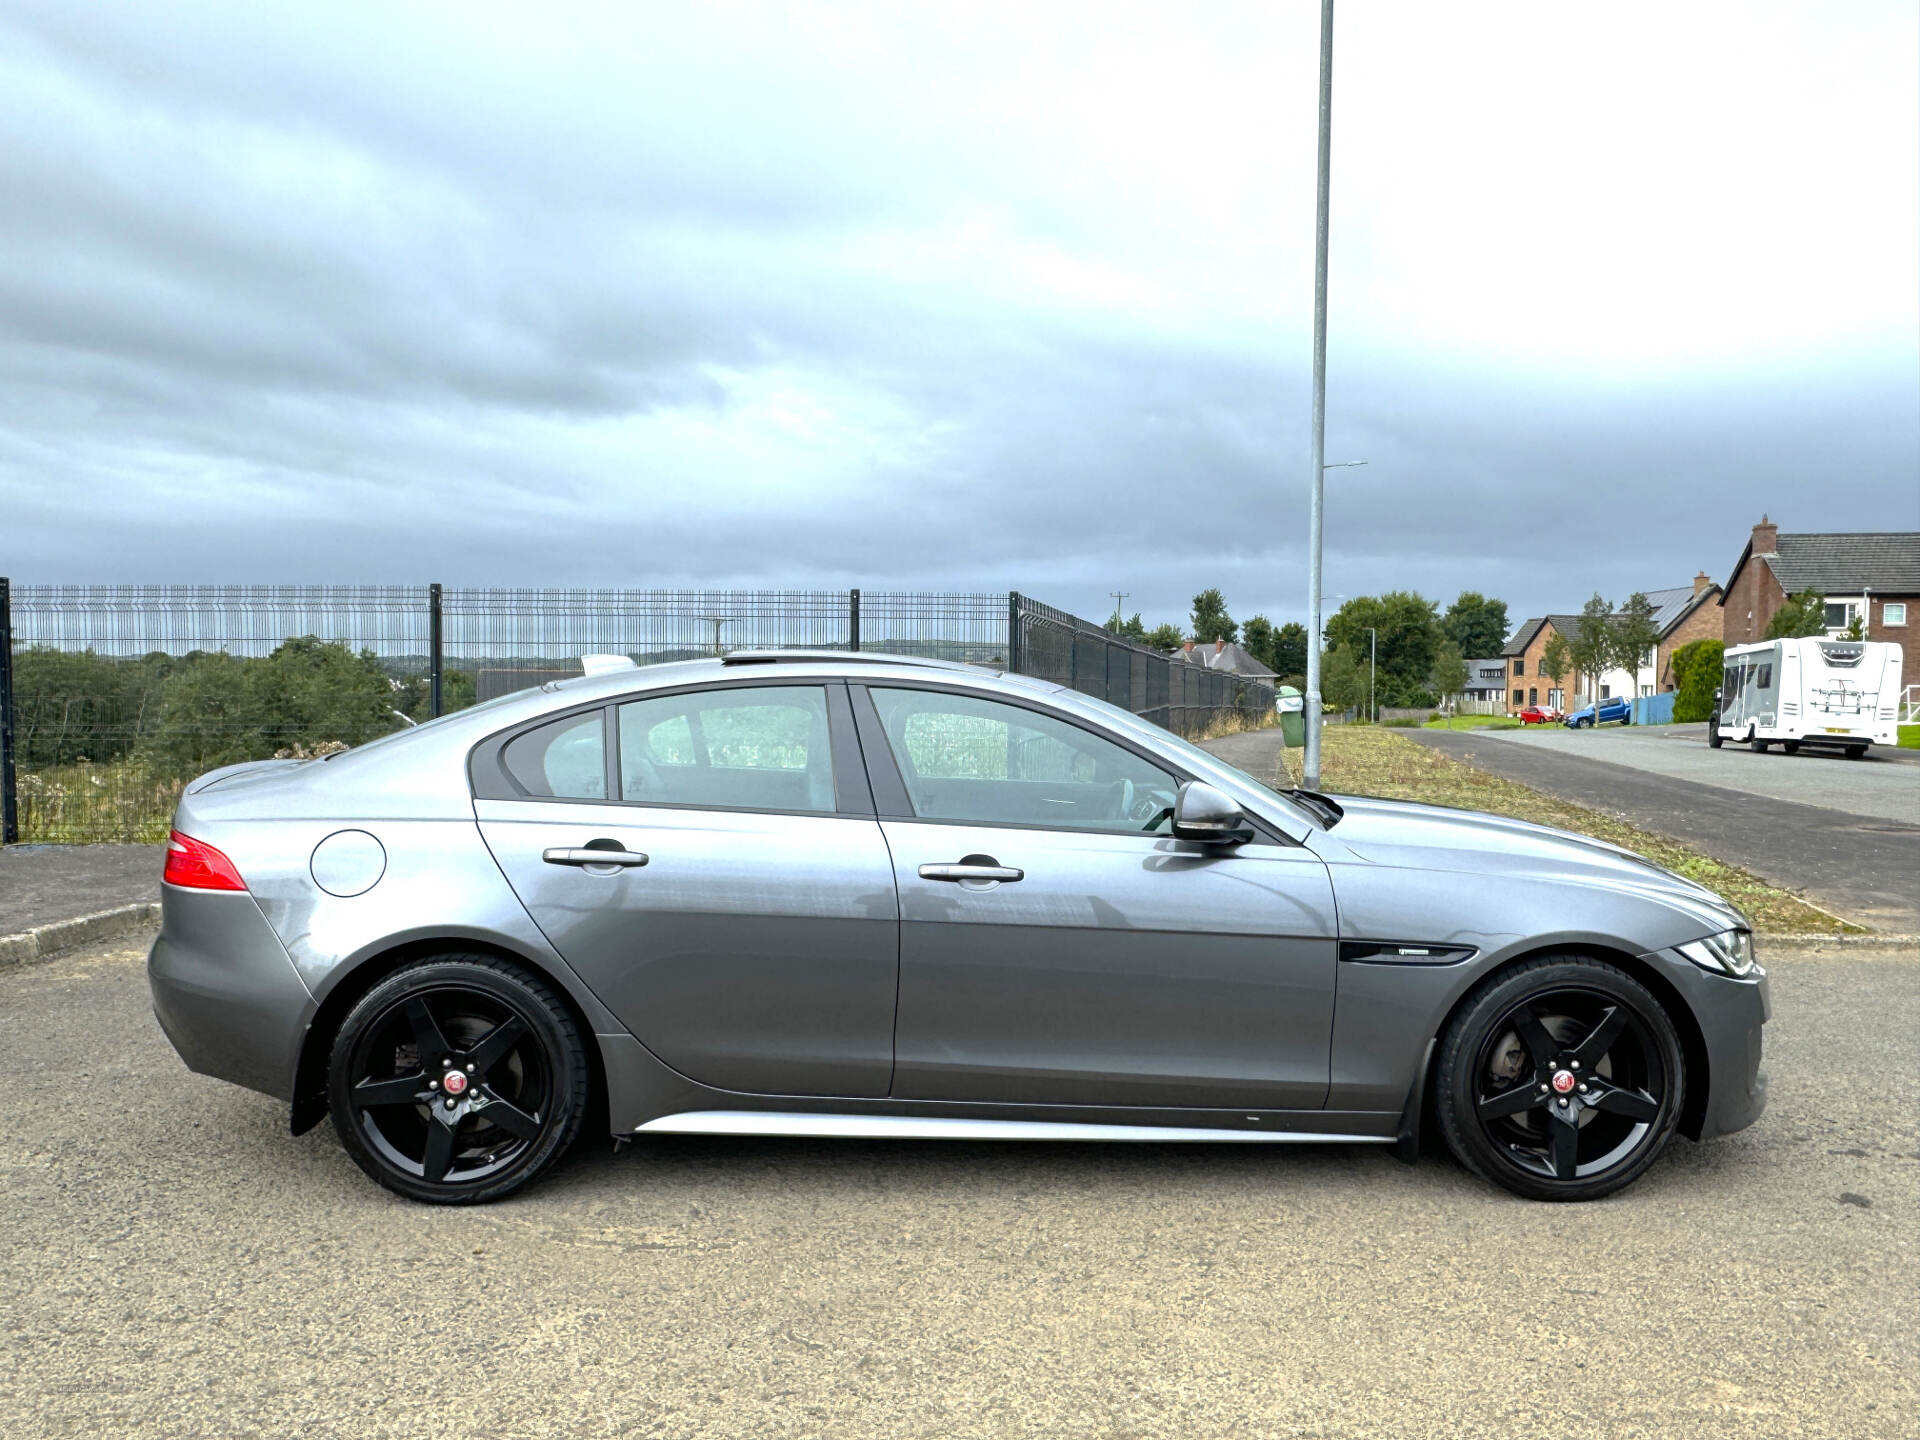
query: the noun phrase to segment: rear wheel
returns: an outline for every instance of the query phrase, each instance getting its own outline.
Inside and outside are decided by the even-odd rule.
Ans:
[[[1757,753],[1765,753],[1769,748],[1771,742],[1755,737],[1749,740],[1749,745],[1752,750]]]
[[[1780,743],[1784,754],[1793,755],[1798,753],[1800,749],[1800,742],[1795,740],[1787,740]]]
[[[418,1201],[458,1204],[495,1200],[530,1182],[555,1162],[578,1135],[589,1098],[590,1074],[583,1036],[563,1000],[542,978],[507,962],[484,955],[448,955],[408,965],[374,987],[348,1014],[335,1039],[329,1061],[329,1109],[343,1146],[360,1167],[385,1187]]]
[[[1846,752],[1848,758],[1857,760],[1863,758],[1867,753],[1868,747],[1864,745],[1848,746]]]
[[[1446,1143],[1466,1167],[1522,1197],[1561,1201],[1591,1200],[1616,1191],[1638,1177],[1665,1147],[1677,1123],[1684,1096],[1684,1059],[1674,1025],[1654,997],[1629,975],[1612,965],[1577,955],[1535,960],[1491,978],[1460,1012],[1443,1038],[1437,1082],[1437,1107]]]

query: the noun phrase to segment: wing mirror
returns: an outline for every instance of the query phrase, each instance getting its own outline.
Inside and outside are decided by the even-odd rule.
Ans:
[[[1171,829],[1176,839],[1205,843],[1241,843],[1251,838],[1252,831],[1240,806],[1217,788],[1200,781],[1188,781],[1181,785],[1177,793]]]

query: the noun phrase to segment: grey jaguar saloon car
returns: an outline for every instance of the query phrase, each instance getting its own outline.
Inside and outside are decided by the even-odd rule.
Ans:
[[[296,1134],[330,1116],[347,1154],[379,1183],[417,1200],[461,1204],[503,1197],[545,1171],[595,1118],[619,1138],[680,1134],[1380,1144],[1411,1159],[1426,1127],[1470,1170],[1525,1197],[1588,1200],[1630,1183],[1679,1131],[1700,1140],[1749,1125],[1765,1106],[1760,1040],[1770,1001],[1745,919],[1717,895],[1627,852],[1578,835],[1447,808],[1271,789],[1139,717],[1056,685],[977,667],[866,654],[749,652],[640,670],[623,658],[588,657],[585,676],[504,697],[330,757],[229,766],[188,785],[175,817],[149,978],[159,1023],[190,1067],[286,1100]]]

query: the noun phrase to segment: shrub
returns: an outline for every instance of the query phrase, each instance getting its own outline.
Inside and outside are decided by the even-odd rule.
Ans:
[[[1673,716],[1675,723],[1707,720],[1714,709],[1715,693],[1721,681],[1724,644],[1720,640],[1704,639],[1689,643],[1673,652],[1670,662],[1674,672],[1677,688]]]

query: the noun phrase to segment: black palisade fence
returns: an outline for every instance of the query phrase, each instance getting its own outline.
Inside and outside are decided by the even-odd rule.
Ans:
[[[764,647],[883,652],[981,664],[1045,678],[1112,702],[1179,733],[1195,735],[1235,714],[1252,721],[1272,712],[1273,688],[1121,640],[1102,627],[1013,592],[749,591],[388,586],[12,585],[0,577],[0,843],[161,840],[181,786],[197,773],[240,760],[325,753],[488,698],[578,674],[583,653],[620,653],[643,665]]]

